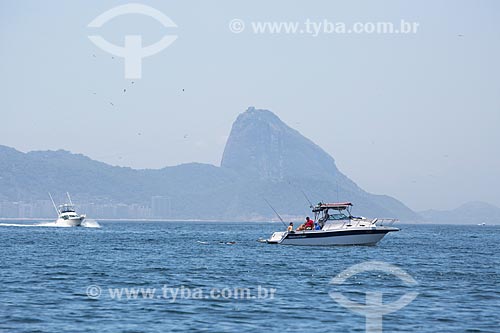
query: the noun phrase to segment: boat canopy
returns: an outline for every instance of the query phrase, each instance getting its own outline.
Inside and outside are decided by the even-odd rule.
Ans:
[[[349,208],[349,207],[353,206],[352,203],[348,202],[344,202],[340,203],[320,203],[314,207],[313,208],[313,212],[318,212],[330,209],[340,210],[344,210]]]

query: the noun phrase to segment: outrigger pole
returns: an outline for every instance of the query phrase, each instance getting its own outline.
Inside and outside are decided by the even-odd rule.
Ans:
[[[69,192],[66,192],[67,196],[69,200],[69,202],[73,207],[73,205]]]
[[[286,223],[284,221],[278,213],[268,201],[268,200],[264,198],[264,200],[274,212],[282,223],[283,223],[284,226],[287,227]]]
[[[55,210],[56,210],[57,215],[61,214],[60,213],[50,193],[50,192],[48,193],[53,205]]]

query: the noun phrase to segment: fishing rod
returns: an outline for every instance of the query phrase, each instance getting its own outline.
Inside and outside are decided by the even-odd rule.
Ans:
[[[314,206],[306,194],[302,189],[297,186],[293,185],[289,179],[288,183],[293,187],[294,187],[300,191],[303,195],[309,204],[311,209],[312,208],[314,207]]]
[[[309,199],[305,193],[301,188],[300,190],[310,205],[310,208],[313,208],[314,207],[312,203]]]
[[[286,223],[284,221],[278,213],[269,202],[267,199],[263,198],[264,200],[274,212],[282,223],[283,223],[284,226],[287,227]]]

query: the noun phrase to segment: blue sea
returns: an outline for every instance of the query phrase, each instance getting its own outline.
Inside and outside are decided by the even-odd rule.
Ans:
[[[404,307],[382,316],[383,332],[500,332],[500,226],[422,225],[401,225],[401,232],[388,234],[377,246],[321,247],[294,247],[265,244],[257,241],[284,227],[278,223],[166,222],[99,222],[80,228],[59,228],[49,223],[0,221],[0,332],[297,332],[365,332],[365,315],[344,307],[331,297],[331,293],[340,293],[362,307],[369,294],[381,293],[383,304],[391,304],[411,292],[418,293],[417,297]],[[346,276],[344,270],[375,261],[393,267],[391,271],[368,271]],[[416,282],[409,283],[394,274],[403,271]],[[344,278],[342,284],[332,284],[332,279],[340,275]]]

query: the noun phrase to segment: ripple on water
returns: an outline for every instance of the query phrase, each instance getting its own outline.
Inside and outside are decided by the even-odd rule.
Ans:
[[[266,223],[103,223],[100,228],[0,227],[1,247],[0,331],[13,332],[37,331],[44,332],[162,332],[166,331],[245,332],[323,332],[327,330],[342,332],[365,332],[364,317],[351,312],[334,302],[328,295],[334,288],[330,283],[331,279],[349,266],[368,260],[381,260],[400,266],[417,280],[418,284],[414,289],[402,286],[399,280],[384,274],[367,274],[349,278],[345,285],[335,287],[356,301],[363,301],[366,292],[379,290],[388,294],[384,301],[393,301],[412,289],[420,294],[409,306],[384,318],[384,330],[415,332],[497,332],[499,322],[498,307],[499,301],[500,227],[480,228],[460,226],[405,225],[401,232],[389,235],[378,246],[326,248],[272,246],[256,242],[261,237],[266,237],[282,226]],[[148,299],[114,300],[107,294],[109,288],[155,288],[159,291],[164,285],[174,288],[201,288],[207,293],[212,288],[250,288],[254,293],[259,286],[276,289],[275,298],[242,300],[205,298],[172,300],[159,298]],[[87,298],[86,287],[93,284],[101,286],[102,292],[100,299]]]

